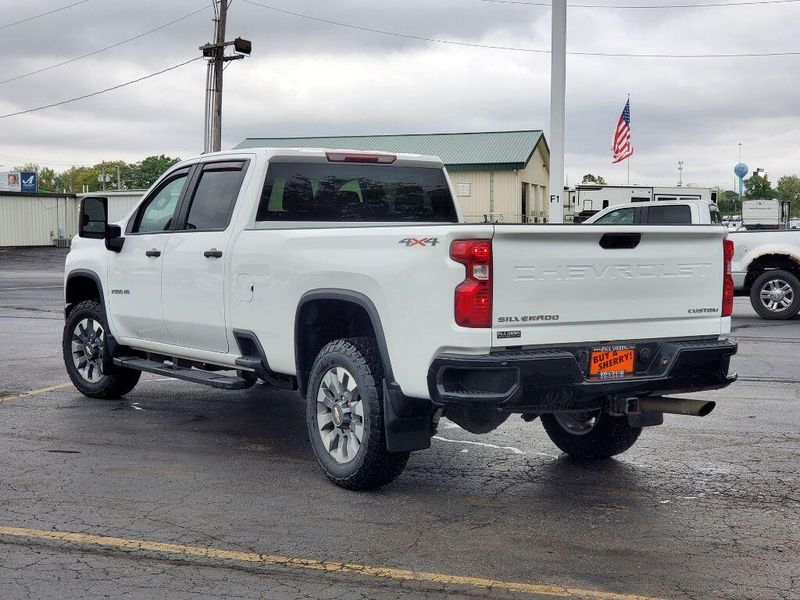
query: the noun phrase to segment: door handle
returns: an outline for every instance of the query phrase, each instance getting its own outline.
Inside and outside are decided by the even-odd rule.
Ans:
[[[204,252],[204,256],[207,258],[221,258],[223,254],[222,251],[215,249],[217,248],[213,248]]]
[[[147,257],[158,257],[162,256],[160,251],[155,249],[153,249],[146,251],[146,253],[145,253]]]

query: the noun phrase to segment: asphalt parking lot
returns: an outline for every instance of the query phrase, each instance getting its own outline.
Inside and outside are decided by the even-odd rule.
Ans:
[[[733,364],[741,379],[727,389],[700,395],[718,401],[718,409],[705,419],[667,415],[665,426],[646,430],[638,444],[618,459],[587,465],[566,459],[548,440],[538,422],[526,423],[515,416],[490,435],[474,436],[445,421],[430,450],[413,454],[406,472],[394,483],[373,493],[353,493],[331,486],[319,471],[307,440],[301,399],[295,394],[256,388],[242,392],[225,392],[149,375],[124,400],[100,401],[85,398],[69,385],[61,357],[63,251],[51,250],[0,250],[0,598],[433,598],[579,598],[606,600],[673,598],[800,598],[800,320],[772,323],[757,318],[746,299],[736,299],[733,336],[741,346]]]

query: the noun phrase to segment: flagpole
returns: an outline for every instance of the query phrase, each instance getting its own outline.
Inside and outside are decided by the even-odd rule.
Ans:
[[[630,161],[631,157],[629,156],[626,161],[627,165],[627,185],[630,185]],[[627,96],[627,105],[629,106],[630,97],[630,93],[628,93]],[[630,124],[629,126],[629,132],[630,130]],[[629,115],[629,119],[630,121],[630,117]]]

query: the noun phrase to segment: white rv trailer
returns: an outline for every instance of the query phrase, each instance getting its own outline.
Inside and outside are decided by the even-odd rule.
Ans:
[[[752,199],[742,201],[742,223],[745,227],[752,228],[778,228],[786,221],[782,219],[783,211],[782,203],[777,199]]]
[[[574,202],[574,210],[579,213],[595,212],[614,205],[631,203],[632,202],[701,200],[716,204],[717,200],[717,190],[712,188],[690,187],[667,187],[655,186],[582,184],[575,187]]]

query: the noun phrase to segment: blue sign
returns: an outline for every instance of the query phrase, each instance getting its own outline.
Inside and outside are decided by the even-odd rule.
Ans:
[[[37,173],[33,172],[20,172],[20,186],[21,192],[37,192],[38,188]]]

